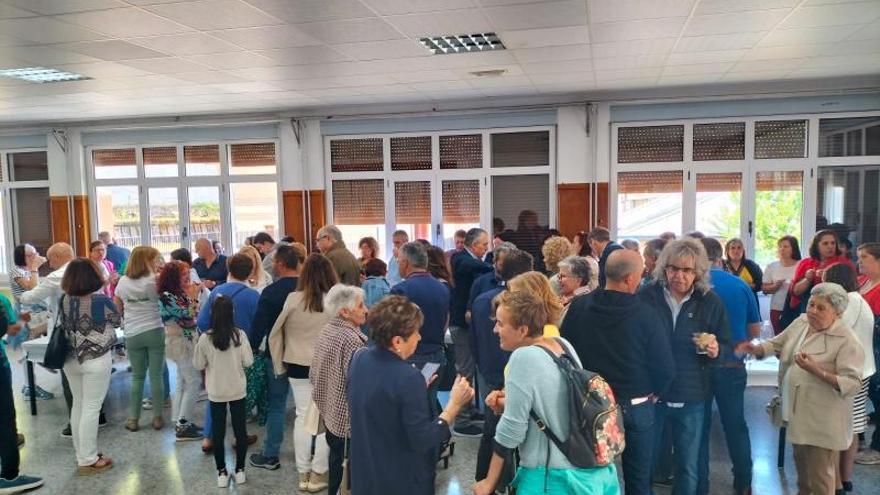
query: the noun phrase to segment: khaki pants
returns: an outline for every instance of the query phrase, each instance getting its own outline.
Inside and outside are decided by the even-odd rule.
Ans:
[[[834,495],[836,486],[836,470],[839,464],[839,452],[809,445],[800,445],[794,444],[793,451],[797,472],[798,495]]]

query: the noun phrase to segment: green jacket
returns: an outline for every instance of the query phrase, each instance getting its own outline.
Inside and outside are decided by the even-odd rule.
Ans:
[[[336,271],[340,282],[348,285],[361,286],[360,275],[360,266],[355,257],[348,250],[343,241],[336,241],[333,245],[324,255],[330,260]]]

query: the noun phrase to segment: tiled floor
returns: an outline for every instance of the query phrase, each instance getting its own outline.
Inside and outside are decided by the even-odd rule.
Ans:
[[[198,494],[219,492],[215,484],[213,458],[202,454],[198,442],[176,443],[170,426],[159,432],[146,428],[134,434],[123,429],[129,378],[124,363],[118,363],[119,371],[112,376],[108,405],[111,423],[99,432],[99,447],[117,462],[112,470],[93,477],[74,477],[74,455],[71,441],[59,436],[67,421],[59,377],[38,369],[38,384],[57,395],[54,400],[39,402],[39,416],[31,417],[27,404],[16,394],[19,430],[28,438],[22,453],[23,472],[46,478],[46,486],[37,493],[60,494]],[[754,494],[769,495],[796,493],[796,477],[789,447],[784,472],[776,468],[777,432],[770,426],[763,407],[773,392],[772,388],[754,387],[747,390],[746,405],[751,434],[754,465]],[[282,469],[273,472],[248,467],[248,483],[230,491],[259,494],[295,494],[292,435],[293,412],[291,400],[285,442],[282,451]],[[450,470],[439,470],[436,493],[451,495],[470,494],[477,443],[477,439],[459,438]],[[729,462],[720,426],[717,422],[712,435],[711,494],[728,494],[732,481]],[[857,466],[855,477],[856,494],[880,494],[880,466]],[[19,391],[24,380],[21,366],[14,366],[15,389]],[[250,432],[259,434],[262,443],[263,430],[249,424]],[[656,494],[665,495],[669,490],[659,487]],[[231,452],[227,451],[230,466],[233,462]]]

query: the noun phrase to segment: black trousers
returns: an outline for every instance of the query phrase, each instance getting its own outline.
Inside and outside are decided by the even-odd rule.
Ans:
[[[242,470],[245,466],[245,459],[248,447],[247,438],[245,406],[245,398],[230,402],[210,402],[212,425],[211,437],[214,449],[215,464],[218,471],[226,469],[224,441],[226,433],[227,405],[229,410],[236,444],[235,448],[236,454],[236,470]]]
[[[351,440],[333,435],[328,429],[325,435],[329,450],[328,490],[328,495],[336,495],[343,480],[343,463],[345,452],[345,445]]]
[[[20,460],[17,438],[16,417],[13,399],[11,369],[0,361],[0,464],[3,468],[0,472],[0,478],[10,480],[18,477]]]

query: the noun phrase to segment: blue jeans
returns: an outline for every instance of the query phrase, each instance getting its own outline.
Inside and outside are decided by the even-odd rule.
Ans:
[[[648,495],[652,493],[651,488],[653,461],[655,453],[655,406],[653,402],[647,401],[637,405],[622,404],[622,409],[625,432],[626,447],[622,455],[623,473],[625,484],[626,495]]]
[[[271,358],[266,352],[263,356],[266,361],[266,368],[268,395],[266,437],[264,441],[262,454],[266,457],[279,457],[279,452],[283,439],[285,423],[285,416],[290,385],[286,375],[276,376]]]
[[[438,398],[439,380],[443,373],[446,363],[445,351],[441,350],[436,352],[427,354],[413,354],[407,361],[420,370],[428,363],[439,363],[440,366],[436,372],[437,377],[427,389],[427,398],[432,419],[437,417],[441,411],[440,404]]]
[[[752,462],[749,432],[744,415],[744,395],[747,378],[747,373],[744,367],[740,368],[716,367],[711,369],[711,381],[714,400],[717,405],[726,440],[729,455],[733,465],[734,489],[739,492],[750,487],[752,479]],[[702,446],[700,451],[699,480],[698,494],[703,495],[709,494],[709,438],[712,420],[712,399],[705,404],[705,415],[702,433]]]
[[[686,403],[683,407],[677,408],[668,407],[666,403],[658,402],[655,409],[655,440],[658,444],[663,432],[664,423],[670,429],[674,451],[675,478],[672,495],[696,495],[698,486],[698,469],[700,449],[702,441],[701,431],[705,413],[705,402]]]

